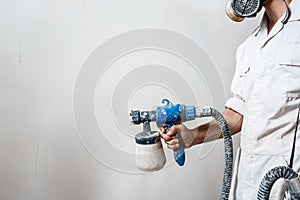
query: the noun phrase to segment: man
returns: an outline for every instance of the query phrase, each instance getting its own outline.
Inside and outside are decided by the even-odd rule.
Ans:
[[[237,156],[231,190],[231,199],[244,200],[251,200],[256,198],[260,183],[265,173],[276,166],[288,165],[292,147],[295,122],[300,101],[300,4],[299,0],[266,0],[263,4],[265,9],[265,13],[260,25],[238,49],[236,57],[236,69],[231,88],[232,96],[226,103],[226,108],[223,114],[233,135],[241,131],[241,138],[240,151]],[[177,132],[181,135],[186,148],[199,144],[220,138],[220,131],[216,122],[212,121],[193,129],[188,129],[183,125],[179,125],[173,126],[167,134],[161,134],[170,149],[176,149],[179,147],[178,140],[173,137]],[[277,181],[272,190],[270,195],[270,199],[279,200],[283,196],[285,188],[283,181]],[[297,136],[297,143],[295,158],[294,169],[299,172],[300,166],[300,133]],[[289,12],[287,4],[290,8],[290,16],[288,16]],[[165,129],[161,131],[165,133]]]

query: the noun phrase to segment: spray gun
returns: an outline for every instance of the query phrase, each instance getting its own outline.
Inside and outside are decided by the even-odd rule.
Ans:
[[[141,111],[139,110],[131,111],[130,115],[133,123],[135,125],[143,124],[143,132],[139,133],[135,136],[136,146],[136,164],[138,168],[144,171],[153,171],[161,169],[165,165],[166,160],[159,135],[159,133],[150,129],[150,122],[156,122],[157,127],[167,127],[169,132],[171,126],[204,117],[213,117],[217,122],[221,129],[223,135],[225,146],[225,164],[222,189],[220,199],[227,200],[229,195],[232,174],[233,156],[233,151],[231,134],[227,124],[221,113],[211,107],[202,107],[188,106],[181,104],[173,105],[167,98],[162,100],[163,105],[156,108],[156,110],[150,111]],[[185,161],[184,144],[179,133],[174,136],[178,138],[180,147],[176,150],[174,150],[174,158],[179,166],[183,166]]]
[[[137,110],[135,111],[131,111],[130,116],[131,114],[133,124],[139,124],[143,123],[143,127],[150,122],[154,122],[155,121],[158,127],[167,127],[168,132],[173,125],[180,124],[187,121],[194,120],[196,117],[196,110],[194,106],[187,106],[179,104],[174,105],[167,99],[162,99],[163,106],[157,107],[155,111],[142,111]],[[174,158],[179,166],[183,166],[185,162],[184,144],[179,134],[175,134],[175,137],[178,138],[180,146],[177,150],[174,150]],[[141,136],[146,136],[149,131],[144,128],[143,135],[140,134],[136,136],[136,142],[140,144]]]

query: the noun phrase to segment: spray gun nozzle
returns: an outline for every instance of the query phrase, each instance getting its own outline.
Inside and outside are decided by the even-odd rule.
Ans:
[[[132,119],[132,123],[135,124],[142,124],[140,123],[155,121],[156,119],[156,111],[143,111],[137,110],[133,111],[133,109],[130,114],[130,115]]]
[[[132,109],[130,114],[132,121],[130,121],[134,124],[140,124],[141,122],[140,115],[140,111],[139,110],[135,110],[134,112]]]

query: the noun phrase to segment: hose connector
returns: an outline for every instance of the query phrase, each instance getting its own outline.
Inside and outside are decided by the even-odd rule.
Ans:
[[[211,107],[207,106],[203,107],[197,107],[195,108],[196,114],[196,116],[197,118],[208,117],[212,116],[212,111]]]

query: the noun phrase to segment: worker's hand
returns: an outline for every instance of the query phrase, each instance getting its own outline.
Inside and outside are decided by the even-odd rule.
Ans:
[[[169,148],[174,150],[179,148],[179,141],[175,136],[175,134],[180,134],[184,144],[184,148],[188,148],[192,146],[195,137],[194,134],[194,130],[192,130],[188,129],[185,125],[181,124],[179,125],[175,125],[171,127],[169,132],[167,133],[166,134],[167,128],[168,127],[161,128],[161,136],[164,140],[168,147]]]

